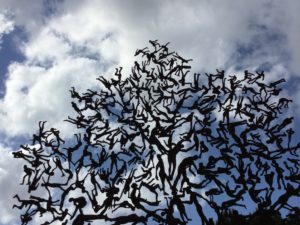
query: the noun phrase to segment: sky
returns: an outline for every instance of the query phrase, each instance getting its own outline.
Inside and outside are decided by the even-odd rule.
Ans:
[[[273,80],[284,78],[288,81],[284,86],[284,93],[293,99],[292,113],[296,119],[294,127],[299,127],[300,97],[300,0],[253,0],[249,1],[231,0],[184,0],[180,1],[138,0],[109,1],[99,0],[0,0],[0,168],[0,225],[14,224],[18,210],[11,211],[12,195],[21,191],[19,185],[22,170],[17,160],[12,159],[11,151],[18,150],[20,144],[27,142],[38,128],[38,121],[46,120],[49,127],[57,127],[66,138],[72,133],[72,127],[62,121],[69,115],[73,115],[69,90],[73,85],[79,92],[97,86],[96,78],[101,75],[108,77],[114,73],[114,68],[122,65],[124,74],[129,74],[134,61],[135,50],[149,45],[148,41],[157,39],[162,43],[170,42],[170,48],[184,57],[194,59],[191,63],[193,72],[214,72],[216,68],[223,69],[230,73],[242,73],[246,69],[250,71],[265,70],[268,77]]]

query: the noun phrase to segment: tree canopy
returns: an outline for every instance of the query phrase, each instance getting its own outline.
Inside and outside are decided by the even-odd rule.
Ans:
[[[32,143],[22,145],[20,150],[13,153],[15,158],[21,158],[24,163],[24,174],[21,184],[27,186],[28,196],[14,195],[18,202],[13,206],[22,210],[21,218],[22,224],[28,224],[36,218],[43,224],[72,224],[76,225],[102,221],[112,224],[187,224],[194,220],[201,221],[201,224],[212,224],[212,218],[222,218],[228,210],[248,210],[250,206],[266,212],[280,213],[284,209],[294,213],[299,212],[299,208],[291,204],[289,198],[300,196],[299,157],[299,143],[293,140],[294,132],[291,126],[293,118],[286,115],[290,100],[280,95],[283,79],[267,82],[263,71],[250,72],[245,70],[243,75],[226,75],[222,69],[210,74],[191,74],[190,59],[186,59],[175,52],[170,52],[168,44],[163,45],[155,41],[150,41],[151,46],[135,51],[136,60],[129,76],[122,75],[122,67],[117,68],[113,78],[98,77],[100,90],[89,90],[79,94],[73,86],[70,91],[72,99],[71,105],[78,116],[66,118],[66,122],[74,124],[74,136],[64,141],[60,135],[60,131],[54,128],[46,129],[44,120],[40,122],[38,132],[33,135]]]

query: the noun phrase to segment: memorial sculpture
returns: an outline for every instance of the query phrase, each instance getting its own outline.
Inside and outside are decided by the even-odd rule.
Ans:
[[[129,76],[122,75],[122,67],[117,68],[113,78],[98,77],[100,91],[88,89],[85,93],[78,93],[73,86],[70,91],[73,100],[71,104],[78,116],[66,118],[66,122],[74,124],[74,136],[66,140],[61,139],[60,131],[54,128],[46,129],[46,121],[40,121],[38,132],[34,134],[31,143],[22,145],[19,151],[13,152],[13,156],[24,163],[24,174],[21,184],[27,187],[28,195],[25,199],[16,194],[14,207],[21,210],[21,225],[31,224],[35,217],[43,220],[43,224],[67,224],[80,225],[93,223],[110,224],[190,224],[192,213],[199,224],[212,224],[212,217],[219,218],[227,211],[233,209],[247,209],[249,203],[253,204],[259,209],[268,211],[279,212],[284,209],[299,212],[299,208],[290,205],[289,198],[300,196],[300,177],[299,142],[293,138],[295,131],[290,127],[294,119],[286,114],[291,100],[280,95],[280,87],[285,80],[266,82],[264,71],[252,72],[246,71],[241,75],[226,75],[224,70],[217,70],[212,74],[191,74],[190,61],[169,50],[169,44],[162,45],[157,41],[150,41],[150,47],[137,50],[135,54],[137,58]]]

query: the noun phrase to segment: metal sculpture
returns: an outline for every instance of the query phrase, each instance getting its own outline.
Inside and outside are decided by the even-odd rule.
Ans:
[[[278,96],[281,90],[278,86],[284,81],[283,79],[270,83],[264,82],[264,72],[249,73],[247,70],[241,78],[234,75],[226,76],[224,71],[217,70],[215,74],[199,74],[189,75],[191,67],[188,60],[169,50],[168,44],[162,45],[155,41],[150,41],[152,48],[137,49],[135,56],[139,57],[140,61],[135,61],[130,76],[125,79],[122,75],[122,67],[117,68],[114,79],[98,78],[101,84],[101,91],[88,90],[82,94],[78,93],[73,86],[70,92],[73,99],[72,105],[78,116],[74,118],[68,117],[66,121],[75,125],[77,129],[73,140],[63,140],[55,127],[45,131],[45,122],[40,122],[38,134],[33,135],[32,144],[22,145],[20,150],[13,153],[14,157],[24,160],[24,173],[21,185],[27,185],[29,197],[22,199],[17,195],[15,197],[18,202],[13,206],[22,210],[21,221],[23,225],[30,223],[35,216],[44,219],[43,225],[60,223],[64,224],[83,225],[95,221],[109,222],[113,224],[147,224],[151,223],[164,224],[188,224],[191,219],[188,210],[194,210],[202,224],[211,224],[211,220],[203,208],[208,208],[220,218],[225,211],[230,209],[247,208],[249,198],[259,209],[278,211],[291,208],[288,198],[300,196],[299,159],[299,151],[300,144],[293,141],[294,131],[290,126],[294,117],[285,117],[284,113],[287,109],[291,100]]]

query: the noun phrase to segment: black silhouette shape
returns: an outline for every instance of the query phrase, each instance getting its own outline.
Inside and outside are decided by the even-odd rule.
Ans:
[[[281,91],[278,87],[285,79],[266,83],[264,72],[249,73],[247,70],[242,80],[235,75],[227,76],[223,70],[217,70],[215,74],[196,74],[189,78],[190,61],[173,52],[169,52],[168,44],[162,45],[157,41],[150,41],[152,49],[147,47],[136,51],[135,55],[140,59],[134,62],[131,75],[124,79],[121,66],[115,70],[116,79],[98,78],[101,84],[101,91],[88,90],[81,94],[71,87],[72,107],[78,115],[74,118],[68,117],[66,121],[75,125],[77,131],[74,139],[62,140],[59,130],[54,128],[46,129],[46,122],[40,122],[38,133],[33,135],[31,145],[21,145],[21,150],[12,153],[15,158],[22,159],[24,163],[24,175],[20,184],[28,187],[29,196],[22,199],[17,194],[15,198],[19,202],[12,207],[22,210],[21,223],[26,224],[33,222],[37,216],[43,225],[56,223],[77,225],[103,221],[119,224],[144,224],[155,221],[159,224],[189,224],[191,217],[187,209],[192,207],[199,216],[199,224],[213,224],[213,219],[206,212],[205,207],[215,212],[220,221],[229,209],[247,208],[247,201],[251,201],[258,209],[280,213],[284,208],[296,215],[300,211],[290,204],[289,199],[300,197],[299,154],[300,143],[294,141],[294,130],[290,127],[294,117],[283,117],[291,101],[284,97],[278,97]]]

